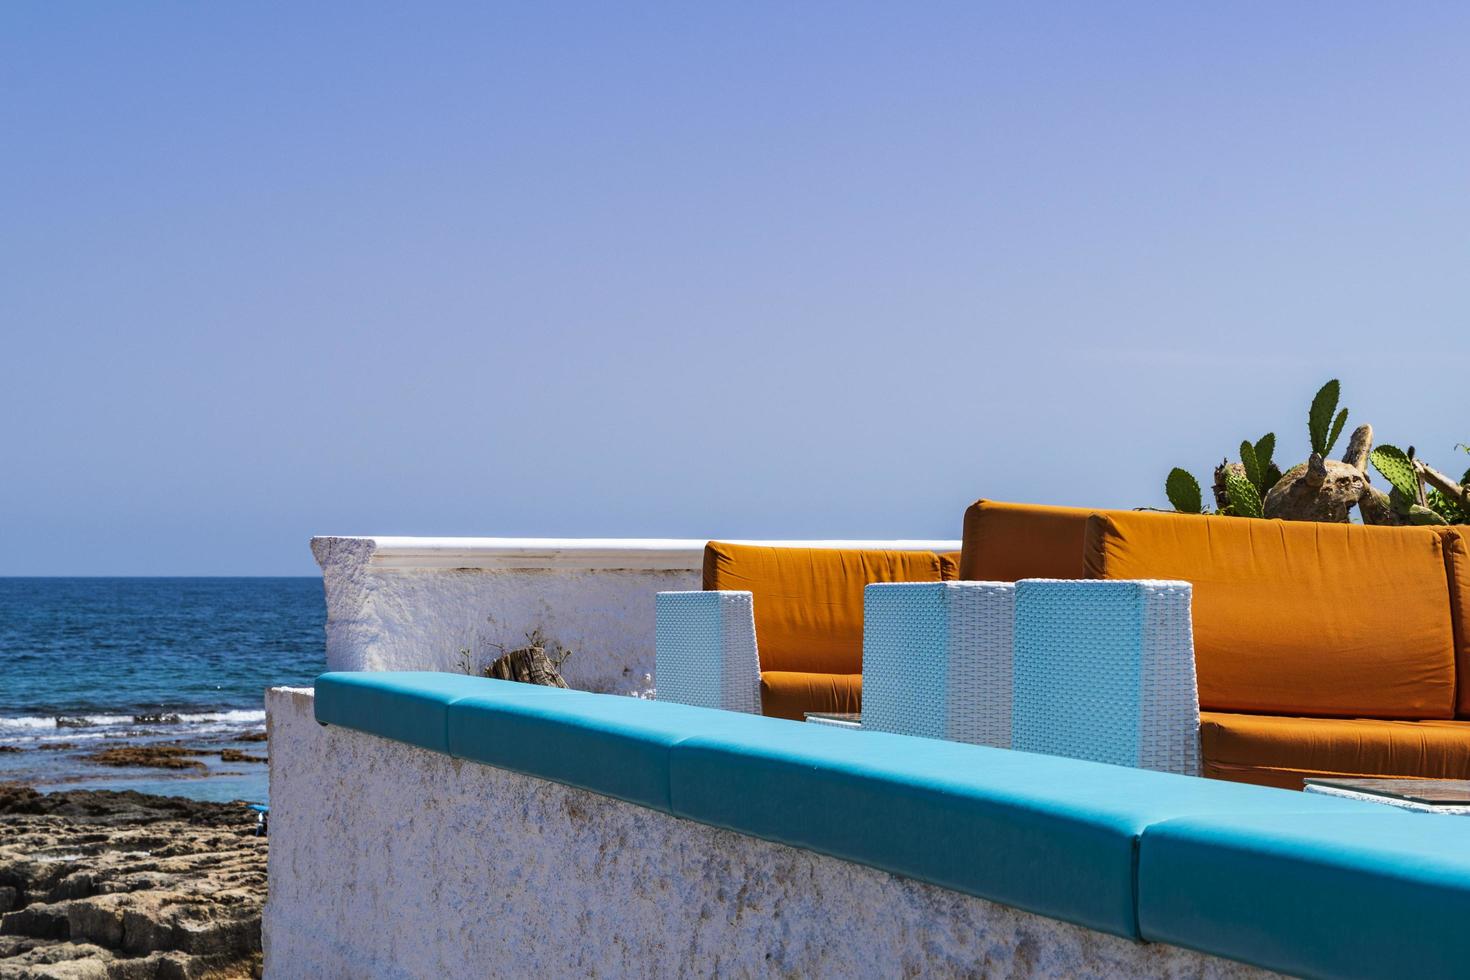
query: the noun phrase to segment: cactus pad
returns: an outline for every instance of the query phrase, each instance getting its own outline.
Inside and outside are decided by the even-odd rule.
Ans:
[[[1197,514],[1203,512],[1201,489],[1197,480],[1186,470],[1176,467],[1169,474],[1166,480],[1166,494],[1171,504],[1177,512]]]
[[[1242,441],[1240,448],[1241,463],[1245,470],[1246,478],[1260,491],[1263,481],[1263,470],[1253,446],[1249,441]]]
[[[1260,518],[1264,516],[1261,498],[1255,486],[1247,479],[1233,472],[1226,474],[1226,485],[1231,508],[1234,514],[1241,517]]]
[[[1309,435],[1312,451],[1326,456],[1327,439],[1340,396],[1340,382],[1336,379],[1332,379],[1322,386],[1314,398],[1309,413]]]
[[[1371,463],[1396,491],[1409,500],[1417,500],[1418,482],[1413,465],[1406,454],[1395,446],[1386,444],[1376,447],[1370,454]]]
[[[1446,525],[1450,523],[1444,516],[1429,508],[1418,504],[1414,504],[1409,507],[1407,516],[1411,524],[1418,525]]]
[[[1327,440],[1326,448],[1322,454],[1326,455],[1330,454],[1344,428],[1348,415],[1348,409],[1344,408],[1338,413],[1333,424]]]
[[[1274,432],[1268,432],[1255,443],[1254,449],[1257,460],[1261,467],[1264,474],[1273,466],[1273,458],[1276,439]]]

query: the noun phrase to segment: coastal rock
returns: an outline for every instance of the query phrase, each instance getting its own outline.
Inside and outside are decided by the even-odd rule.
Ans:
[[[0,786],[0,945],[0,980],[177,978],[230,978],[260,975],[260,919],[266,883],[266,839],[254,836],[255,814],[240,805],[207,803],[126,792],[88,791],[41,794],[24,787]]]
[[[204,764],[193,757],[203,754],[199,751],[180,746],[151,744],[147,745],[131,745],[105,749],[90,753],[84,757],[86,761],[102,765],[120,767],[149,767],[175,769],[205,769]]]

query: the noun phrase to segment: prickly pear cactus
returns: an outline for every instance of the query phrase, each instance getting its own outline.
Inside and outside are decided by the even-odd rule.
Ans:
[[[1308,432],[1312,451],[1307,461],[1283,471],[1273,459],[1277,436],[1271,431],[1254,442],[1242,441],[1239,446],[1239,462],[1223,461],[1215,468],[1212,489],[1217,514],[1340,523],[1349,521],[1356,506],[1365,523],[1392,525],[1415,524],[1470,524],[1470,470],[1458,481],[1415,457],[1412,446],[1407,453],[1390,445],[1373,448],[1373,426],[1362,423],[1353,431],[1342,459],[1336,461],[1328,456],[1343,434],[1350,413],[1339,405],[1341,386],[1336,378],[1325,383],[1314,396],[1308,414]],[[1187,471],[1175,468],[1165,481],[1166,495],[1178,512],[1210,513],[1201,497],[1199,483]],[[1372,485],[1369,476],[1370,463],[1387,482],[1389,494]],[[1470,445],[1460,444],[1454,448],[1470,453]]]
[[[1260,492],[1264,478],[1263,469],[1259,461],[1253,444],[1247,440],[1242,442],[1239,448],[1241,460],[1247,480]]]
[[[1330,454],[1342,432],[1348,417],[1348,410],[1344,408],[1339,412],[1334,421],[1327,440],[1327,445],[1323,455]]]
[[[1411,524],[1418,525],[1449,525],[1449,521],[1445,516],[1426,506],[1411,504],[1408,508],[1406,514]]]
[[[1385,444],[1374,448],[1369,456],[1372,464],[1397,492],[1410,502],[1416,501],[1418,494],[1418,480],[1412,463],[1407,455],[1395,446]]]
[[[1171,504],[1177,512],[1196,514],[1203,513],[1202,493],[1198,481],[1186,470],[1176,467],[1169,474],[1166,480],[1166,494]]]
[[[1256,442],[1253,448],[1259,462],[1264,466],[1272,465],[1276,438],[1274,432],[1268,432]]]
[[[1231,510],[1237,517],[1262,518],[1264,515],[1261,498],[1256,488],[1250,480],[1233,473],[1226,473],[1226,485]]]
[[[1339,435],[1346,418],[1346,408],[1338,415],[1339,421],[1334,425],[1333,417],[1336,412],[1340,395],[1340,382],[1334,378],[1323,385],[1314,398],[1310,408],[1308,422],[1311,451],[1325,457],[1329,453],[1331,442],[1336,439],[1329,440],[1329,436],[1335,430]]]

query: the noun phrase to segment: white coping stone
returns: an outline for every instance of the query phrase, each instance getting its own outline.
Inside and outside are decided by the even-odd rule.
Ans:
[[[505,538],[376,536],[362,538],[314,537],[311,544],[320,564],[323,559],[319,547],[331,548],[330,541],[372,541],[373,548],[369,561],[374,569],[442,568],[455,569],[503,569],[507,568],[700,570],[706,539]],[[717,539],[731,543],[781,547],[872,549],[907,551],[958,551],[961,545],[957,540],[749,540]]]
[[[267,693],[272,819],[264,941],[266,978],[618,977],[925,976],[1248,978],[1273,974],[1180,948],[1125,940],[841,860],[680,819],[602,796],[314,721],[311,692],[277,688]]]
[[[654,596],[658,591],[699,590],[704,541],[691,539],[328,537],[312,538],[312,551],[322,569],[327,602],[326,657],[328,670],[460,670],[467,649],[473,666],[482,667],[504,649],[520,645],[532,629],[574,651],[562,669],[570,686],[601,692],[643,695],[651,687],[654,668]],[[793,546],[955,551],[959,541],[777,541],[744,543]]]

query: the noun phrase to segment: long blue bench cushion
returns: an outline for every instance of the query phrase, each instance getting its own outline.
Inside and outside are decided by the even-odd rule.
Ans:
[[[444,753],[449,753],[447,733],[447,707],[456,699],[503,687],[514,688],[518,696],[531,697],[553,689],[442,672],[369,672],[333,672],[320,675],[315,682],[315,719],[321,723],[354,729]]]
[[[1381,805],[1377,814],[1312,815],[1286,814],[1184,818],[1151,825],[1140,838],[1140,922],[1144,938],[1193,948],[1271,969],[1306,976],[1361,977],[1464,977],[1470,974],[1470,818],[1397,811]]]
[[[820,725],[726,736],[695,736],[677,744],[671,756],[672,806],[677,815],[858,862],[1034,912],[1127,937],[1138,938],[1134,882],[1135,842],[1149,823],[1191,814],[1368,812],[1375,804],[971,745],[870,732],[844,732]]]
[[[583,788],[669,813],[669,757],[671,748],[682,739],[697,734],[745,736],[760,729],[799,733],[807,727],[803,723],[672,703],[574,691],[556,691],[553,698],[521,699],[503,689],[455,700],[448,708],[449,752],[455,756]]]

